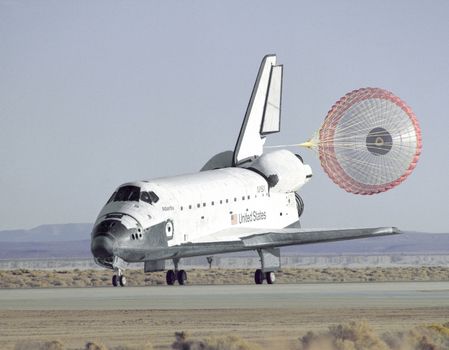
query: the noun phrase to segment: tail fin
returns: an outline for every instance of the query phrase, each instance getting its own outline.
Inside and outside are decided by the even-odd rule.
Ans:
[[[266,55],[262,61],[247,109],[234,152],[233,159],[233,165],[236,166],[253,160],[262,154],[266,135],[280,131],[280,123],[283,65],[276,65],[276,55]]]

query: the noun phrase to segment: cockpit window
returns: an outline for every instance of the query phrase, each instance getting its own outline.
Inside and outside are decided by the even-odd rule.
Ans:
[[[151,204],[152,202],[150,198],[149,193],[147,192],[142,191],[140,194],[140,200],[145,202]]]
[[[111,202],[112,202],[117,192],[114,192],[109,199],[106,204],[110,203]]]
[[[140,200],[146,202],[150,204],[156,203],[159,199],[159,197],[152,191],[148,192],[142,191],[140,194]]]
[[[159,197],[152,191],[150,191],[149,194],[150,197],[152,202],[157,203],[159,201]]]
[[[140,188],[136,186],[132,186],[128,185],[130,186],[124,186],[119,188],[115,195],[113,200],[114,202],[121,201],[139,201],[140,193]]]
[[[124,201],[142,201],[151,204],[155,203],[159,201],[159,197],[152,191],[147,192],[145,191],[140,192],[140,187],[128,185],[120,187],[116,192],[115,191],[107,203],[113,202]]]

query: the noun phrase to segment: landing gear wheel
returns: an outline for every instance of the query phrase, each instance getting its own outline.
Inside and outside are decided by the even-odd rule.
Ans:
[[[114,274],[112,278],[112,285],[115,287],[119,286],[118,285],[118,279],[117,275]]]
[[[275,278],[275,273],[273,272],[267,272],[265,276],[268,284],[272,284],[275,282],[276,276]]]
[[[119,283],[121,287],[127,286],[125,285],[127,284],[126,277],[124,275],[120,275],[119,278]]]
[[[174,271],[172,270],[168,270],[166,274],[166,279],[167,285],[172,285],[174,284],[176,280],[176,276]]]
[[[255,282],[255,284],[262,284],[264,280],[264,275],[261,269],[257,269],[255,272],[254,278]]]
[[[187,274],[185,270],[179,270],[177,274],[177,278],[178,282],[180,285],[184,285],[187,280]]]

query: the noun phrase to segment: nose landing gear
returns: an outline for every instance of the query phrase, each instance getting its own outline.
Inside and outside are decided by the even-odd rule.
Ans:
[[[127,282],[126,278],[123,273],[124,269],[128,266],[126,262],[118,256],[114,256],[112,262],[107,267],[111,268],[114,272],[114,274],[112,277],[112,285],[115,287],[119,286],[123,287],[126,286]]]
[[[123,274],[122,270],[118,268],[117,273],[118,274],[114,274],[112,278],[112,285],[115,287],[119,286],[123,287],[126,286],[127,282],[126,278]]]

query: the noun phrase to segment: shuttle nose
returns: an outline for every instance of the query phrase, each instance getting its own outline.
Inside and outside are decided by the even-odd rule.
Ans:
[[[91,245],[91,251],[94,257],[101,258],[108,258],[113,256],[113,240],[109,237],[105,236],[100,236],[93,238]]]

